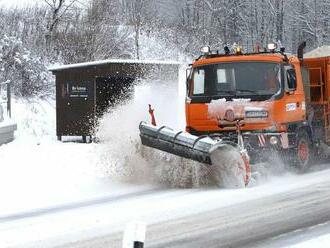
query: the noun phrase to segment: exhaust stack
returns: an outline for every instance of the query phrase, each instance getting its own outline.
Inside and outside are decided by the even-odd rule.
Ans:
[[[306,41],[305,41],[301,43],[300,43],[298,47],[297,54],[298,59],[299,59],[302,63],[303,59],[304,50],[306,46]]]

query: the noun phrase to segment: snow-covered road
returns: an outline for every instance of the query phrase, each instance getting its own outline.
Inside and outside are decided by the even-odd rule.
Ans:
[[[104,118],[99,129],[100,143],[84,144],[77,142],[56,142],[54,107],[54,101],[14,102],[14,116],[18,117],[18,129],[15,142],[0,147],[0,193],[1,197],[0,212],[0,247],[121,247],[123,231],[127,224],[133,221],[141,221],[147,223],[147,234],[146,247],[235,247],[239,246],[280,247],[292,245],[296,248],[301,246],[323,242],[329,244],[330,198],[330,170],[326,164],[321,170],[304,175],[294,175],[284,171],[279,174],[271,176],[258,185],[244,189],[217,189],[207,180],[208,170],[195,163],[189,163],[160,155],[142,157],[150,154],[139,146],[137,126],[140,120],[148,119],[147,104],[152,103],[156,110],[156,116],[159,122],[178,128],[183,114],[173,115],[179,102],[172,101],[170,105],[166,100],[177,94],[176,88],[158,84],[154,88],[149,85],[137,87],[135,100],[125,105],[121,106]],[[162,91],[161,96],[153,94]]]
[[[274,178],[269,182],[258,187],[236,190],[228,190],[212,188],[196,189],[165,189],[148,187],[135,189],[135,192],[111,195],[110,190],[108,196],[87,201],[82,201],[33,212],[26,212],[21,216],[0,216],[0,247],[121,247],[124,227],[130,222],[136,220],[147,223],[147,237],[146,244],[151,247],[253,247],[259,244],[261,246],[276,247],[276,242],[281,242],[281,248],[285,243],[283,239],[279,241],[271,238],[287,233],[330,221],[330,169],[301,176],[285,176],[281,178]],[[291,238],[290,244],[294,243]],[[299,243],[299,239],[294,242]]]

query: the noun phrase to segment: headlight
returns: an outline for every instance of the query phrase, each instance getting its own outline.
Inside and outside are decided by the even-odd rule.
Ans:
[[[271,138],[270,136],[270,144],[273,145],[277,145],[279,140],[278,139],[276,136],[272,136]]]
[[[246,111],[245,114],[246,118],[267,118],[268,116],[268,112],[266,111]]]

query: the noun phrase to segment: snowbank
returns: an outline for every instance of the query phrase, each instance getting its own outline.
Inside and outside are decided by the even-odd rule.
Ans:
[[[17,142],[22,143],[39,143],[41,139],[46,140],[50,138],[50,140],[55,139],[55,99],[47,99],[31,98],[26,100],[20,99],[13,99],[12,108],[12,118],[17,122],[18,128],[16,135]]]
[[[293,245],[288,245],[287,248],[309,248],[316,247],[323,248],[330,247],[330,234],[324,234],[326,235],[317,236],[312,238],[308,240],[303,241]],[[329,231],[330,233],[330,230]]]
[[[123,183],[119,181],[125,173],[130,173],[136,166],[141,174],[148,172],[142,169],[147,165],[143,160],[139,166],[139,157],[134,155],[139,146],[138,125],[141,120],[149,121],[148,103],[152,104],[156,112],[156,117],[159,124],[164,123],[174,126],[184,119],[184,114],[175,114],[179,104],[184,112],[184,97],[178,97],[178,86],[176,82],[169,82],[165,83],[153,81],[136,87],[135,96],[133,100],[124,104],[109,112],[105,117],[99,131],[101,143],[86,144],[75,142],[59,142],[56,138],[56,108],[54,99],[41,99],[35,98],[27,100],[13,99],[12,106],[12,116],[17,121],[18,129],[15,134],[16,139],[12,143],[0,146],[0,194],[2,198],[2,203],[0,207],[0,216],[5,214],[69,202],[85,198],[92,198],[105,194],[112,194],[128,190],[141,188],[135,180],[134,188],[129,182]],[[149,188],[149,184],[144,182],[144,187]],[[152,177],[147,181],[152,182]],[[182,101],[172,99],[182,99]]]
[[[16,124],[16,122],[14,120],[8,119],[0,122],[0,128],[3,128],[8,126],[12,126]]]

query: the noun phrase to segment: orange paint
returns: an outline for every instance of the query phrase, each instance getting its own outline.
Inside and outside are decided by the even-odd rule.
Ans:
[[[300,62],[295,56],[290,56],[288,62],[294,69],[296,73],[297,87],[294,92],[284,92],[282,97],[278,99],[274,99],[262,101],[239,102],[227,101],[220,102],[216,104],[210,103],[186,103],[186,115],[187,127],[190,127],[197,131],[214,132],[218,132],[236,129],[232,127],[221,127],[221,122],[224,118],[225,110],[232,109],[235,113],[235,115],[243,118],[244,125],[241,131],[254,131],[252,130],[281,132],[286,131],[286,123],[301,122],[306,121],[306,109],[305,96],[301,73],[301,67]],[[192,67],[195,68],[199,66],[222,63],[235,62],[273,62],[282,64],[286,64],[281,54],[259,54],[257,55],[246,55],[228,56],[212,58],[203,58],[195,62]],[[268,118],[245,118],[245,111],[250,108],[258,108],[268,112]],[[313,59],[311,60],[305,59],[305,66],[320,62],[320,59]],[[328,57],[328,71],[330,69]],[[328,87],[329,93],[330,96],[330,87]],[[294,110],[289,109],[293,106]]]

